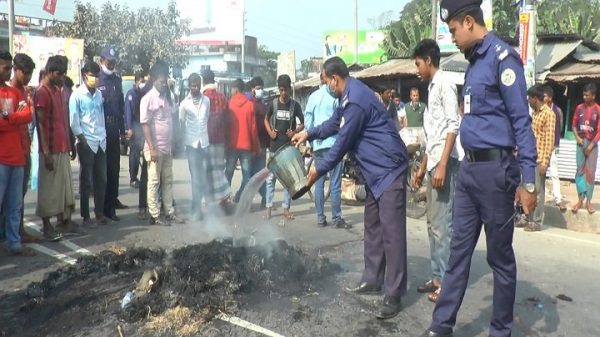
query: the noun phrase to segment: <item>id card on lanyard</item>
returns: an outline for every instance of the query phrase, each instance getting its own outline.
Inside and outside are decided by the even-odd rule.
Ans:
[[[471,111],[471,88],[470,86],[465,88],[464,101],[464,114],[469,114]]]

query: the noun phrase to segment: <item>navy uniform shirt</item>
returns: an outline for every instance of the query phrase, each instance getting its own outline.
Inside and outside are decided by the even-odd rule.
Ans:
[[[100,72],[98,89],[102,94],[105,114],[105,118],[110,116],[111,117],[117,118],[119,129],[119,133],[123,135],[125,133],[124,116],[124,97],[122,87],[122,82],[121,78],[115,74],[107,75],[102,71]]]
[[[309,140],[324,139],[337,133],[336,141],[322,161],[318,161],[316,165],[317,172],[320,176],[333,169],[338,162],[342,160],[346,152],[352,152],[356,160],[362,175],[375,198],[379,199],[396,178],[405,173],[407,169],[407,153],[406,148],[384,106],[376,97],[372,90],[358,80],[349,77],[346,82],[346,86],[341,98],[339,106],[330,119],[326,121],[318,127],[308,130]]]
[[[460,130],[461,143],[464,149],[468,151],[502,148],[518,148],[523,183],[534,183],[537,156],[534,136],[532,131],[527,98],[527,92],[522,61],[515,50],[497,37],[494,33],[489,32],[470,57],[463,90],[464,104],[464,117],[461,123]]]

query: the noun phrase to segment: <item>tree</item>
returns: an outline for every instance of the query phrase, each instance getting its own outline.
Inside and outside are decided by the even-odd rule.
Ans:
[[[260,70],[260,76],[262,77],[266,87],[272,87],[276,85],[277,71],[277,58],[280,53],[268,50],[268,46],[260,45],[258,49],[257,55],[260,60],[261,58],[266,60],[266,66]]]
[[[404,8],[400,14],[399,20],[391,23],[384,29],[386,35],[382,45],[388,57],[391,58],[410,57],[414,48],[419,41],[426,38],[431,38],[432,34],[431,20],[432,14],[431,0],[413,0],[404,6]]]
[[[553,34],[557,33],[568,34],[575,34],[581,36],[583,39],[592,40],[600,44],[600,30],[597,28],[600,27],[600,0],[545,0],[538,8],[538,33],[547,34]]]
[[[90,3],[77,2],[74,20],[72,23],[59,23],[48,28],[47,34],[50,36],[67,37],[84,39],[84,53],[87,59],[94,59],[106,45],[115,45],[120,53],[120,69],[126,73],[131,73],[137,69],[149,70],[150,66],[155,60],[160,59],[175,67],[183,68],[187,63],[189,57],[185,46],[177,44],[178,40],[189,32],[189,22],[180,19],[180,14],[174,1],[171,1],[166,10],[155,8],[142,8],[135,12],[117,3],[106,2],[99,10]]]
[[[545,0],[538,8],[538,34],[575,34],[587,39],[600,43],[600,0]],[[398,20],[391,23],[385,27],[386,37],[382,45],[389,58],[408,57],[413,49],[420,40],[426,38],[431,38],[431,0],[411,0],[403,9]],[[499,36],[513,38],[518,37],[518,7],[513,0],[493,0],[493,21],[494,29]]]

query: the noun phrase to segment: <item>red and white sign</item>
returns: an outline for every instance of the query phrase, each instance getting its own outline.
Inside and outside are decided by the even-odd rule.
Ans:
[[[56,10],[57,0],[45,0],[43,6],[43,10],[51,14],[52,15],[54,15]]]

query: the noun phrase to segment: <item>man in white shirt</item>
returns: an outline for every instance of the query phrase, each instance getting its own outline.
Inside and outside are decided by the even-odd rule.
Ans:
[[[450,252],[450,245],[452,233],[452,216],[453,198],[458,170],[458,153],[456,149],[456,139],[459,127],[457,92],[456,86],[444,76],[443,71],[439,69],[440,55],[440,49],[436,42],[430,39],[425,39],[420,42],[415,49],[413,54],[419,75],[425,81],[430,81],[429,87],[428,108],[423,115],[423,122],[426,144],[426,151],[418,173],[412,183],[418,188],[427,174],[427,200],[428,204],[427,215],[428,230],[431,254],[432,278],[416,289],[420,292],[429,293],[428,299],[434,303],[437,299],[441,285],[441,281],[447,268]]]
[[[210,109],[210,100],[201,93],[201,77],[196,73],[192,73],[189,77],[188,81],[190,89],[188,96],[181,103],[179,109],[179,114],[183,132],[192,184],[192,220],[200,220],[203,218],[202,209],[202,198],[204,195],[206,176],[206,162],[207,148],[209,147],[208,126],[208,121]]]

